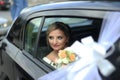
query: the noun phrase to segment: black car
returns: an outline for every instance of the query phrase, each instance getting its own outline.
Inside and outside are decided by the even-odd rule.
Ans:
[[[11,5],[10,1],[8,0],[0,0],[0,9],[3,9],[1,10],[6,9],[6,10],[10,9]]]
[[[102,23],[104,17],[107,12],[116,12],[116,11],[120,12],[120,2],[101,2],[89,1],[85,2],[77,1],[73,1],[71,2],[64,2],[47,4],[30,7],[23,10],[20,15],[12,24],[10,30],[8,30],[7,34],[2,40],[1,38],[0,57],[0,80],[36,80],[40,77],[56,69],[54,69],[54,68],[45,62],[42,59],[49,51],[48,47],[46,43],[46,30],[48,27],[48,25],[54,22],[58,21],[63,22],[69,25],[72,31],[70,43],[69,45],[71,45],[74,41],[79,40],[80,42],[81,38],[83,38],[88,36],[92,36],[96,42],[98,39]],[[120,53],[120,51],[118,50],[119,52],[116,53]]]

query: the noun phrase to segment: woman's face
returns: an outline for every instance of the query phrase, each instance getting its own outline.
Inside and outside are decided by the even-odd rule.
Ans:
[[[53,50],[58,51],[65,48],[66,44],[67,41],[68,43],[68,38],[64,35],[63,31],[59,30],[61,29],[58,29],[51,31],[48,36],[48,40],[49,44]]]

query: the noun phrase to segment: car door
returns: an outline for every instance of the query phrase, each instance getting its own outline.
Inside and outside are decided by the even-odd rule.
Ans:
[[[23,80],[35,80],[39,77],[47,73],[48,71],[42,69],[41,64],[44,67],[42,63],[38,62],[34,57],[36,41],[37,41],[37,36],[39,32],[39,28],[42,20],[42,17],[36,18],[30,18],[27,20],[25,19],[24,21],[22,17],[19,17],[14,23],[12,26],[12,27],[8,33],[5,39],[3,39],[2,44],[1,50],[0,61],[1,61],[0,68],[0,79],[3,80],[9,79],[10,80],[18,80],[16,79]]]
[[[19,19],[17,20],[16,20],[11,29],[9,32],[11,34],[7,34],[9,35],[5,37],[2,42],[2,46],[0,50],[1,51],[0,55],[1,53],[0,58],[1,56],[0,61],[1,61],[0,68],[0,73],[1,77],[0,75],[0,80],[6,80],[4,79],[15,80],[16,78],[15,74],[16,76],[14,69],[15,71],[15,64],[14,60],[15,62],[15,57],[20,49],[20,47],[19,43],[21,43],[21,42],[18,36],[20,35],[18,35],[20,32],[21,28],[19,26],[21,26],[21,20]],[[17,25],[19,27],[16,28]]]
[[[36,48],[37,42],[39,37],[38,37],[41,25],[42,25],[43,17],[39,16],[39,17],[30,16],[26,19],[26,23],[23,25],[25,26],[23,30],[22,29],[23,33],[22,39],[23,41],[21,50],[18,51],[18,53],[15,58],[15,61],[18,65],[17,69],[19,69],[19,72],[22,68],[23,72],[24,73],[20,72],[21,73],[23,78],[25,78],[25,80],[37,80],[38,77],[42,76],[47,73],[50,72],[50,69],[47,67],[42,63],[35,58],[36,50],[37,46]],[[25,75],[26,73],[27,75],[27,76]]]

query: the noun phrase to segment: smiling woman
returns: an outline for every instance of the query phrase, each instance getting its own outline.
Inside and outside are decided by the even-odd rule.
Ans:
[[[57,68],[61,67],[57,64],[58,58],[58,54],[60,49],[61,50],[67,47],[70,37],[71,31],[70,32],[70,27],[66,24],[62,22],[54,22],[56,23],[52,23],[51,26],[50,24],[47,30],[47,34],[46,32],[47,38],[47,43],[48,45],[52,50],[47,56],[42,59],[53,66],[53,67]]]

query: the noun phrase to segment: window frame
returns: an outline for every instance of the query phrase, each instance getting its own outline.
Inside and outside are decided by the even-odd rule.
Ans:
[[[36,36],[35,43],[34,44],[34,48],[33,46],[34,50],[32,52],[36,51],[35,50],[36,45],[37,41],[37,36],[39,35],[39,31],[42,20],[42,17],[36,17],[38,18],[34,17],[36,18],[29,19],[26,24],[24,32],[25,32],[24,35],[24,46],[23,47],[26,52],[27,52],[26,50],[26,46],[25,48],[26,44],[26,38],[27,40],[26,35],[28,36],[26,33],[28,30],[25,30],[31,28],[28,26],[30,22],[36,20],[36,19],[40,19],[39,23],[38,21],[39,25],[37,26],[38,28],[37,27],[38,30]],[[30,54],[33,56],[35,56],[35,54],[33,53],[28,52]],[[35,27],[36,26],[32,26],[34,30]],[[33,35],[33,34],[32,33],[32,35]],[[31,39],[32,39],[33,38],[31,38]],[[28,45],[29,47],[29,44]],[[30,38],[30,37],[29,37],[29,38]]]
[[[50,67],[45,65],[41,60],[40,62],[37,58],[36,60],[36,52],[37,48],[36,50],[38,44],[39,34],[40,36],[41,26],[42,26],[44,21],[44,17],[42,16],[40,16],[36,17],[36,15],[34,16],[29,15],[29,17],[24,21],[26,21],[25,24],[26,27],[27,22],[32,19],[35,18],[36,18],[41,17],[42,19],[41,23],[39,27],[38,33],[35,45],[34,55],[32,55],[26,51],[24,49],[24,42],[25,38],[24,40],[25,37],[24,32],[25,34],[25,29],[24,27],[23,36],[23,41],[22,52],[24,56],[25,56],[31,61],[37,65],[35,66],[38,66],[39,67],[47,73],[52,71],[55,69],[50,68]]]
[[[96,18],[92,18],[82,17],[78,16],[80,17],[72,16],[44,16],[44,23],[42,27],[41,28],[40,35],[39,36],[39,40],[42,40],[40,38],[42,30],[44,26],[46,18],[55,18],[53,17],[58,18],[62,17],[65,18],[85,18],[94,20],[94,19],[98,20]],[[48,64],[40,58],[39,59],[37,55],[39,54],[36,52],[36,59],[37,59],[42,62],[47,66],[51,68],[53,68],[54,71],[54,68]],[[39,48],[37,45],[37,50]],[[38,42],[39,44],[39,41]]]
[[[81,17],[94,18],[98,18],[96,17],[101,18],[102,18],[102,17],[105,12],[106,11],[100,11],[94,10],[96,11],[87,10],[88,12],[92,12],[91,14],[93,15],[92,13],[96,14],[94,13],[97,13],[102,14],[99,16],[97,16],[97,14],[96,15],[91,17],[90,15],[83,14],[79,13],[83,11],[84,12],[86,12],[86,10],[76,10],[74,10],[79,12],[74,14],[72,13],[74,13],[73,10],[53,10],[54,11],[50,10],[52,11],[44,11],[34,13],[29,15],[29,17],[25,20],[29,21],[27,20],[37,17],[35,16],[39,17],[43,17],[43,19],[40,26],[39,33],[37,37],[37,40],[35,46],[36,44],[35,49],[39,48],[38,47],[38,44],[39,40],[38,42],[41,30],[41,28],[42,28],[44,23],[45,17],[55,17],[59,16],[62,17],[60,16],[65,17],[63,16],[68,17]],[[48,73],[49,72],[52,70],[54,70],[53,67],[52,67],[48,65],[44,62],[40,60],[37,59],[37,54],[37,50],[34,51],[35,55],[31,58],[26,55],[28,54],[25,54],[27,57],[34,61],[34,63],[35,63],[41,67],[41,65],[38,64],[41,63],[45,65],[44,67],[42,66],[44,68],[46,67],[45,71],[47,68]],[[58,13],[62,11],[63,11],[63,13]],[[57,11],[57,15],[56,16],[56,11]],[[49,12],[49,14],[47,13]],[[37,60],[37,63],[36,61]]]

